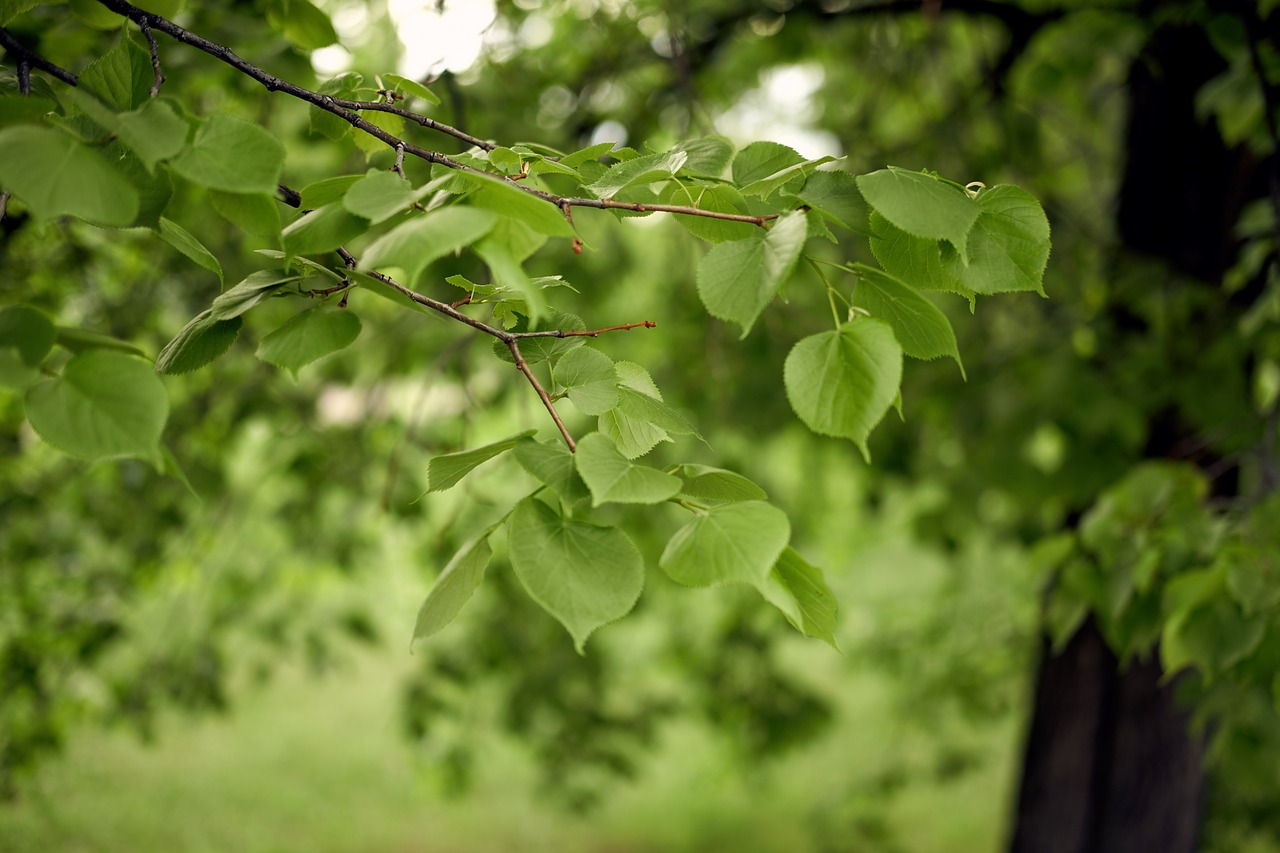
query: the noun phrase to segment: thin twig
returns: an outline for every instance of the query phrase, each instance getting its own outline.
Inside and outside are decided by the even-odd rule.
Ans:
[[[385,112],[396,115],[425,127],[453,137],[470,145],[486,151],[491,151],[499,146],[494,142],[477,138],[455,127],[437,121],[427,116],[381,101],[372,102],[342,99],[334,99],[335,105],[350,110],[361,111],[365,110]]]
[[[513,336],[509,336],[505,342],[515,361],[517,369],[521,371],[533,387],[558,428],[571,453],[576,451],[576,443],[564,424],[547,392],[527,365],[519,349],[518,340]]]
[[[139,22],[140,29],[148,43],[149,50],[153,73],[153,83],[149,90],[149,96],[153,98],[157,97],[161,86],[165,80],[161,67],[158,50],[158,46],[148,22],[144,20]]]
[[[29,69],[33,67],[46,72],[69,85],[75,86],[78,82],[77,75],[58,66],[29,50],[19,42],[5,28],[0,28],[0,45],[18,60],[20,83],[23,77],[23,69],[26,68],[26,75],[29,79]],[[22,93],[29,94],[29,80],[28,90]]]
[[[656,328],[656,322],[647,320],[641,322],[619,325],[593,330],[556,330],[510,333],[512,337],[519,339],[530,338],[541,338],[596,337],[603,333],[614,331],[624,331],[636,328]]]
[[[4,219],[7,210],[7,206],[10,196],[10,191],[2,191],[0,194],[0,222]]]
[[[405,177],[403,166],[405,151],[403,144],[399,144],[395,147],[396,155],[392,169],[400,178],[404,179]]]

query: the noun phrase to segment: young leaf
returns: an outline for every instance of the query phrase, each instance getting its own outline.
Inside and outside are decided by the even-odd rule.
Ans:
[[[609,438],[598,432],[592,432],[580,440],[574,458],[579,473],[591,492],[594,506],[609,503],[657,504],[674,496],[680,491],[681,482],[678,478],[654,468],[634,464],[621,454]]]
[[[670,472],[681,478],[683,482],[681,494],[699,500],[707,500],[720,502],[763,501],[767,499],[767,493],[751,480],[734,472],[706,465],[691,463],[686,463],[671,467]]]
[[[784,368],[784,384],[793,409],[804,423],[817,434],[848,438],[863,445],[871,430],[883,417],[893,402],[901,381],[902,351],[887,323],[873,319],[861,318],[844,324],[837,330],[818,333],[798,342],[787,357]]]
[[[508,244],[502,240],[495,234],[491,233],[479,241],[475,246],[476,251],[489,267],[493,283],[515,290],[522,296],[531,322],[536,322],[544,315],[548,307],[542,288],[534,283],[527,274],[519,261],[511,252]]]
[[[467,474],[481,464],[515,447],[521,440],[534,434],[535,430],[528,430],[510,437],[481,447],[435,457],[428,462],[428,485],[427,492],[445,491],[455,485]]]
[[[27,204],[36,219],[46,220],[65,215],[74,216],[95,224],[107,226],[126,226],[132,224],[139,209],[139,197],[133,186],[100,155],[69,136],[54,129],[30,125],[20,125],[0,131],[0,185]]]
[[[272,0],[267,6],[267,20],[270,26],[295,45],[303,50],[313,50],[337,43],[337,35],[328,16],[308,0]]]
[[[588,496],[589,492],[578,474],[574,461],[574,454],[560,441],[540,442],[527,437],[515,445],[514,454],[520,465],[530,474],[558,493],[565,502],[571,504]]]
[[[191,321],[162,349],[157,358],[155,367],[156,372],[167,375],[181,374],[196,370],[214,361],[228,350],[238,335],[243,321],[238,315],[228,319],[218,319],[207,309]]]
[[[571,351],[558,361],[553,371],[553,379],[566,389],[568,397],[584,415],[600,415],[617,405],[619,397],[617,385],[618,377],[611,359],[599,351],[586,346]]]
[[[343,205],[350,212],[377,224],[409,209],[418,197],[410,183],[392,172],[372,170],[352,186],[343,198]]]
[[[152,458],[158,455],[158,443],[168,415],[168,398],[164,386],[145,360],[112,350],[93,350],[75,356],[66,364],[60,376],[28,388],[25,399],[26,415],[33,429],[48,443],[72,455],[89,460],[129,456]]]
[[[660,427],[641,418],[632,416],[618,408],[600,415],[598,421],[598,430],[613,440],[621,453],[628,459],[634,459],[644,455],[659,443],[670,439],[666,431]],[[620,398],[628,398],[635,392],[660,403],[663,397],[646,370],[640,365],[630,362],[619,362],[614,365],[619,377]],[[640,408],[642,403],[631,408]]]
[[[277,137],[261,126],[237,117],[216,113],[203,120],[196,132],[190,146],[169,163],[175,172],[193,183],[207,188],[239,193],[274,193],[284,164],[285,149]]]
[[[560,210],[555,205],[534,196],[505,179],[469,172],[459,172],[457,176],[476,188],[467,198],[472,204],[520,221],[539,233],[551,236],[572,237],[575,232]]]
[[[840,652],[834,634],[838,607],[836,599],[826,582],[820,569],[811,565],[792,548],[786,547],[763,584],[759,588],[764,598],[780,610],[795,629],[807,636],[822,640]]]
[[[741,187],[766,178],[792,166],[804,162],[804,158],[793,149],[779,143],[768,141],[758,141],[748,145],[737,153],[732,165],[732,175],[734,183]]]
[[[288,284],[300,280],[301,276],[292,275],[278,271],[262,270],[252,273],[240,282],[214,299],[207,313],[214,320],[224,320],[239,316],[272,295],[278,290]]]
[[[417,97],[431,104],[440,104],[440,99],[428,88],[418,81],[396,74],[388,73],[380,76],[387,83],[391,84],[396,91],[408,97]]]
[[[665,433],[677,435],[693,435],[701,438],[693,425],[678,412],[659,399],[633,388],[623,386],[618,389],[619,395],[616,410],[632,420],[653,425]]]
[[[766,200],[776,191],[793,182],[799,183],[799,180],[812,172],[819,166],[834,160],[832,156],[825,156],[816,159],[803,161],[786,167],[770,175],[753,181],[739,188],[743,196],[753,195]]]
[[[1029,291],[1043,295],[1042,279],[1050,251],[1050,225],[1038,201],[1026,191],[1012,185],[1000,185],[980,191],[974,202],[981,212],[969,235],[967,245],[967,265],[957,256],[943,261],[944,270],[966,288],[978,294]]]
[[[149,99],[139,109],[129,112],[117,112],[104,104],[86,91],[71,89],[64,94],[83,112],[109,132],[114,133],[143,163],[149,172],[154,170],[156,163],[174,156],[182,150],[191,129],[169,100],[161,99]]]
[[[810,174],[801,188],[793,193],[794,197],[804,204],[845,228],[861,233],[865,233],[869,209],[857,188],[855,176],[847,171],[816,171]]]
[[[857,176],[857,185],[866,201],[896,227],[914,236],[950,242],[964,258],[969,233],[981,212],[980,206],[960,189],[924,173],[890,167],[884,170]]]
[[[312,104],[309,111],[310,119],[310,129],[313,134],[322,135],[332,140],[341,140],[350,133],[352,125],[339,116]],[[344,100],[356,99],[357,91],[363,84],[363,76],[355,72],[345,72],[321,84],[317,89],[317,93]],[[304,203],[308,206],[316,206],[306,202],[304,193]]]
[[[508,524],[511,563],[522,584],[533,599],[567,628],[579,653],[594,630],[627,614],[634,606],[643,588],[644,568],[642,557],[633,542],[620,530],[565,518],[540,501],[527,497],[515,509]]]
[[[37,367],[50,352],[56,339],[55,328],[51,320],[43,311],[23,305],[0,307],[0,348],[13,348],[24,364],[29,367]]]
[[[209,199],[214,210],[225,219],[249,234],[258,237],[277,238],[281,230],[281,222],[278,204],[272,196],[262,193],[241,194],[210,190]]]
[[[743,215],[747,215],[749,211],[745,201],[737,190],[731,186],[718,184],[704,186],[699,184],[687,185],[673,181],[663,191],[659,198],[662,203],[694,207],[704,210]],[[750,239],[756,234],[757,226],[750,223],[730,221],[702,216],[683,214],[674,214],[675,221],[696,236],[712,243],[718,243]]]
[[[360,335],[361,325],[358,317],[349,310],[329,305],[317,305],[301,312],[263,338],[256,353],[260,359],[288,370],[296,381],[300,368],[348,346]]]
[[[165,217],[160,217],[159,222],[159,234],[163,240],[198,265],[214,273],[218,277],[220,284],[224,282],[223,272],[219,262],[198,239],[183,228]]]
[[[365,121],[377,127],[398,138],[404,138],[404,118],[397,114],[378,111],[366,111],[360,115]],[[367,133],[362,130],[354,130],[351,138],[366,155],[366,161],[378,153],[392,150],[385,141]]]
[[[689,160],[689,154],[683,151],[674,150],[666,153],[646,155],[611,166],[600,179],[586,186],[587,190],[600,199],[612,198],[624,189],[636,185],[650,183],[672,177]]]
[[[282,231],[282,244],[286,253],[290,255],[316,254],[331,251],[363,233],[370,226],[367,220],[350,212],[339,202],[334,202],[302,214]]]
[[[456,252],[480,239],[492,226],[496,217],[488,211],[461,205],[454,205],[414,217],[393,229],[373,243],[364,253],[363,266],[368,269],[383,269],[394,266],[403,269],[408,283],[412,284],[427,265],[437,259]]]
[[[885,321],[893,328],[894,335],[906,355],[927,360],[945,356],[955,359],[963,371],[954,332],[948,319],[932,302],[896,278],[880,270],[860,264],[855,264],[859,280],[854,293],[853,304],[867,310],[872,316]]]
[[[878,212],[872,211],[869,217],[870,245],[873,254],[885,270],[918,290],[946,291],[972,298],[974,292],[966,288],[959,281],[943,268],[941,247],[938,241],[913,236],[893,225]]]
[[[697,274],[699,295],[708,313],[720,319],[736,323],[743,328],[742,338],[746,337],[755,321],[774,296],[792,270],[807,238],[807,225],[803,211],[792,211],[780,217],[763,237],[717,244],[699,263]]]
[[[790,524],[785,513],[764,501],[747,501],[722,504],[712,508],[705,514],[697,516],[680,529],[668,542],[659,564],[670,578],[687,586],[707,586],[738,582],[761,586],[790,538]]]
[[[532,365],[561,357],[568,352],[584,345],[585,336],[572,336],[563,338],[551,337],[528,338],[520,341],[520,351],[527,365]],[[576,315],[563,312],[553,312],[543,317],[533,330],[586,330],[586,323]],[[515,363],[510,351],[502,341],[494,341],[493,352],[498,358],[509,363]]]
[[[711,136],[680,142],[671,151],[687,153],[687,159],[681,168],[680,172],[716,179],[721,178],[733,158],[735,148],[728,139],[718,136]]]
[[[86,67],[79,77],[78,85],[97,96],[110,105],[120,110],[133,110],[149,101],[151,87],[154,77],[149,55],[145,49],[130,38],[121,38],[114,47]],[[113,15],[113,23],[118,27],[120,19]]]
[[[492,555],[488,539],[494,528],[490,528],[465,543],[455,554],[440,575],[420,608],[416,621],[412,639],[416,640],[428,637],[440,631],[452,621],[471,597],[482,581]]]
[[[305,186],[301,191],[301,208],[306,209],[314,209],[335,202],[341,201],[352,186],[364,179],[366,175],[344,175],[319,180]]]

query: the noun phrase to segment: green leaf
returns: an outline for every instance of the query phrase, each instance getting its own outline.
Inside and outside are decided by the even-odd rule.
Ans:
[[[944,270],[965,288],[979,294],[1031,291],[1044,295],[1042,281],[1050,251],[1050,226],[1039,202],[1026,191],[1014,186],[1000,185],[979,191],[975,202],[981,212],[969,235],[966,249],[968,264],[962,258],[953,256],[943,261]]]
[[[742,475],[731,471],[701,464],[686,463],[671,467],[670,472],[681,478],[683,482],[681,494],[698,500],[707,500],[720,502],[763,501],[767,499],[767,494],[761,487]]]
[[[825,642],[840,651],[834,635],[836,625],[838,604],[820,569],[808,563],[794,549],[786,547],[763,584],[759,588],[764,598],[780,610],[795,629],[805,635]]]
[[[185,147],[190,128],[173,104],[165,99],[151,99],[138,109],[131,112],[118,112],[104,104],[86,91],[70,88],[65,94],[78,108],[106,130],[116,135],[126,147],[132,150],[150,172],[158,162],[175,156]]]
[[[19,15],[41,4],[44,0],[0,0],[0,26],[6,25]]]
[[[558,207],[527,192],[508,180],[472,172],[458,172],[458,176],[476,188],[467,198],[470,203],[522,222],[537,232],[545,235],[572,237],[575,232]]]
[[[902,352],[889,325],[878,320],[862,318],[843,324],[838,330],[819,333],[799,341],[787,357],[784,368],[784,383],[792,408],[804,423],[816,434],[848,438],[863,445],[871,430],[883,417],[894,400],[901,382]]]
[[[571,351],[558,361],[553,370],[553,379],[566,389],[568,397],[583,414],[591,416],[602,414],[615,406],[619,398],[617,384],[618,378],[612,360],[602,353],[590,347],[584,346]]]
[[[700,437],[694,426],[681,414],[661,400],[647,393],[626,386],[618,388],[619,396],[616,410],[625,415],[631,420],[653,425],[665,433],[677,435],[692,435]]]
[[[667,432],[660,427],[641,418],[633,417],[617,408],[600,416],[598,420],[598,430],[613,440],[621,453],[629,459],[635,459],[645,454],[662,441],[670,440]],[[640,365],[630,362],[617,362],[615,368],[619,377],[620,398],[629,397],[631,392],[638,393],[661,403],[663,397],[646,370]]]
[[[682,142],[673,147],[672,153],[685,153],[687,158],[680,172],[718,179],[722,177],[733,158],[734,146],[727,138],[717,136],[699,138]]]
[[[199,240],[179,225],[164,217],[159,218],[159,234],[162,239],[185,256],[200,266],[214,273],[218,277],[220,284],[224,281],[222,268],[218,261]]]
[[[322,304],[304,310],[264,337],[257,350],[257,356],[262,360],[288,370],[296,381],[300,369],[317,360],[345,348],[355,341],[361,330],[360,319],[348,309]]]
[[[1187,666],[1196,666],[1209,678],[1235,665],[1255,651],[1266,633],[1266,617],[1246,617],[1235,603],[1220,594],[1204,605],[1188,611],[1172,615],[1164,625],[1159,646],[1162,664],[1166,675],[1170,676]]]
[[[437,579],[419,611],[412,637],[414,641],[431,636],[449,624],[469,600],[482,581],[493,553],[487,541],[494,528],[490,528],[467,542],[458,550]]]
[[[285,159],[285,148],[278,138],[263,127],[231,115],[215,114],[203,120],[196,132],[190,146],[170,162],[170,167],[178,174],[195,184],[213,189],[237,193],[275,193]]]
[[[745,201],[736,189],[728,185],[685,185],[673,181],[660,196],[661,203],[694,207],[704,210],[742,215],[748,215],[749,211]],[[713,243],[751,239],[756,234],[759,227],[750,223],[730,221],[701,216],[684,214],[673,214],[675,221],[695,236]]]
[[[313,104],[309,110],[311,132],[336,141],[345,138],[351,131],[352,125],[344,119]],[[354,72],[345,72],[320,84],[316,91],[320,94],[343,100],[355,100],[359,89],[363,84],[364,79],[361,74]],[[317,206],[318,203],[306,202],[304,190],[304,204],[309,207]]]
[[[610,438],[598,432],[592,432],[580,440],[574,457],[579,474],[591,492],[594,507],[606,503],[624,503],[653,504],[663,502],[679,493],[682,483],[678,478],[654,468],[635,464],[621,454]]]
[[[411,285],[428,265],[436,259],[455,253],[479,240],[492,228],[495,218],[491,212],[468,206],[454,205],[417,216],[396,227],[367,248],[361,262],[366,269],[383,269],[397,267],[405,271],[406,283]]]
[[[267,8],[267,18],[269,25],[296,46],[304,50],[313,50],[333,44],[338,41],[337,35],[328,16],[308,0],[271,0]]]
[[[0,131],[0,184],[27,205],[37,219],[43,221],[67,214],[103,226],[126,226],[132,224],[138,211],[138,194],[126,179],[96,152],[57,130],[23,124]]]
[[[626,188],[636,185],[651,183],[672,177],[689,160],[689,154],[678,149],[666,153],[645,155],[611,166],[602,177],[584,187],[599,199],[610,199]]]
[[[404,138],[404,119],[399,115],[381,111],[365,111],[360,114],[365,121],[398,138]],[[352,133],[353,142],[365,153],[367,161],[377,153],[394,150],[385,141],[362,130],[356,128]]]
[[[208,194],[212,206],[218,214],[250,235],[266,238],[278,238],[281,230],[281,222],[278,204],[272,195],[261,193],[240,194],[214,190],[210,190]]]
[[[523,339],[519,342],[520,350],[526,364],[531,365],[558,358],[570,351],[584,345],[585,339],[582,335],[562,338],[552,337]],[[585,321],[576,315],[563,312],[553,312],[541,319],[534,330],[586,330]],[[500,341],[494,341],[493,352],[498,358],[509,363],[514,363],[514,359],[506,345]]]
[[[519,172],[522,159],[518,153],[509,148],[497,147],[488,152],[488,161],[498,171],[507,174],[515,174]]]
[[[535,430],[528,430],[485,446],[435,457],[428,462],[428,493],[447,490],[458,483],[467,474],[481,464],[515,447],[521,440],[534,434]]]
[[[73,353],[77,353],[93,349],[111,349],[146,358],[147,353],[134,344],[94,330],[60,326],[55,328],[57,344]]]
[[[871,316],[885,321],[891,326],[904,354],[926,360],[948,355],[961,364],[954,332],[948,319],[932,302],[896,278],[880,270],[857,263],[853,266],[859,278],[852,303],[867,310]]]
[[[848,229],[860,232],[865,232],[869,209],[857,187],[855,175],[844,171],[816,171],[809,175],[802,187],[792,195],[801,202],[825,217]]]
[[[804,162],[804,158],[793,149],[779,143],[768,141],[758,141],[748,145],[737,153],[732,164],[732,175],[734,183],[741,187],[774,175],[785,169]]]
[[[609,153],[613,150],[615,143],[611,142],[600,142],[564,156],[560,159],[561,164],[572,168],[576,168],[587,163],[598,163],[599,158]]]
[[[951,292],[970,298],[975,294],[943,268],[941,246],[938,241],[915,237],[895,227],[878,212],[873,211],[869,216],[870,247],[876,258],[884,269],[916,289]]]
[[[132,187],[138,198],[138,211],[130,224],[158,230],[160,216],[165,212],[173,195],[173,181],[167,170],[161,169],[149,172],[143,162],[117,140],[113,140],[100,150],[102,154],[116,172]]]
[[[530,474],[558,493],[569,505],[590,495],[577,472],[573,454],[562,441],[540,442],[527,437],[515,445],[514,454],[520,465]]]
[[[569,630],[579,654],[583,652],[585,642],[596,629],[625,615],[633,608],[643,588],[644,566],[640,553],[632,541],[620,530],[565,518],[540,501],[528,497],[516,507],[508,524],[511,562],[517,576],[531,597]]]
[[[745,196],[752,195],[766,200],[778,190],[787,185],[795,182],[813,172],[819,166],[834,160],[832,156],[824,156],[816,159],[803,161],[786,167],[768,176],[752,181],[745,185],[740,186],[740,192]]]
[[[97,96],[108,104],[120,110],[132,110],[146,103],[150,97],[150,89],[154,82],[154,74],[148,51],[130,38],[121,38],[116,45],[86,67],[78,79],[78,85]],[[113,24],[118,27],[122,19],[112,14]]]
[[[214,361],[228,350],[238,335],[243,321],[238,314],[229,319],[217,319],[207,309],[191,321],[163,348],[157,358],[155,368],[156,372],[167,375],[182,374],[196,370]]]
[[[381,76],[385,83],[390,84],[394,90],[408,97],[416,97],[426,101],[431,104],[440,104],[440,99],[431,90],[418,81],[395,74],[388,73]]]
[[[681,584],[699,587],[739,582],[761,587],[790,539],[790,523],[782,511],[764,501],[746,501],[722,504],[691,520],[669,540],[659,564],[669,577]]]
[[[153,458],[159,455],[159,440],[168,415],[168,398],[164,387],[146,360],[111,350],[93,350],[75,356],[66,364],[60,376],[28,388],[25,399],[26,413],[31,426],[48,443],[72,455],[89,460],[129,456]]]
[[[475,250],[490,268],[491,278],[494,283],[514,290],[522,296],[531,322],[539,320],[547,310],[547,303],[541,287],[535,284],[524,270],[520,262],[511,252],[508,244],[494,233],[490,233],[476,244]]]
[[[393,172],[371,170],[367,175],[352,185],[342,200],[343,206],[351,213],[369,220],[373,224],[377,224],[409,209],[418,197],[410,183]]]
[[[25,95],[0,93],[0,127],[15,124],[26,124],[38,122],[46,116],[58,109],[58,103],[51,99],[33,94]]]
[[[0,307],[0,348],[13,348],[26,366],[37,367],[51,351],[56,338],[54,324],[43,311],[23,305]]]
[[[318,254],[331,251],[364,233],[370,224],[367,220],[350,212],[339,202],[333,202],[301,215],[282,231],[282,244],[286,253],[292,255]]]
[[[271,296],[285,285],[300,280],[302,276],[292,275],[278,271],[261,270],[252,273],[240,282],[214,299],[208,312],[211,320],[224,320],[239,316]]]
[[[964,258],[969,233],[981,212],[981,207],[962,190],[927,174],[893,167],[856,177],[856,184],[866,201],[896,227],[914,236],[950,242]]]
[[[794,267],[807,238],[807,225],[803,212],[793,211],[780,217],[763,237],[717,244],[703,257],[697,269],[698,293],[708,313],[720,319],[740,324],[745,338],[758,316],[773,298]]]

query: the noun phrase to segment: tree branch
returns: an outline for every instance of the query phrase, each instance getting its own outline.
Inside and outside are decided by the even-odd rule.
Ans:
[[[149,95],[153,98],[158,96],[161,86],[165,79],[161,69],[157,43],[149,25],[144,21],[139,23],[140,28],[148,43],[149,50],[153,72],[153,83],[149,90]]]
[[[0,45],[17,59],[19,66],[19,74],[20,84],[24,77],[23,67],[33,67],[46,72],[69,85],[75,86],[78,82],[77,76],[73,73],[56,65],[31,51],[21,44],[5,28],[0,28]]]

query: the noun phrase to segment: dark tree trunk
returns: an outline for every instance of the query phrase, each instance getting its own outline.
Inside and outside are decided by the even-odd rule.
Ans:
[[[1198,847],[1204,789],[1203,742],[1189,732],[1187,713],[1175,702],[1172,685],[1161,685],[1158,659],[1134,662],[1123,669],[1090,619],[1056,656],[1046,644],[1039,669],[1010,849],[1016,853],[1147,853],[1189,853]],[[1164,261],[1172,272],[1216,286],[1233,258],[1232,228],[1252,185],[1249,174],[1256,166],[1244,151],[1227,150],[1215,128],[1196,120],[1194,93],[1225,66],[1199,27],[1169,25],[1154,31],[1130,72],[1128,153],[1117,214],[1118,231],[1125,249]],[[1151,415],[1146,454],[1154,459],[1165,456],[1189,436],[1182,414],[1172,409]],[[1191,332],[1208,343],[1224,319],[1221,313]],[[1222,495],[1236,489],[1233,475],[1215,481],[1215,491]]]

